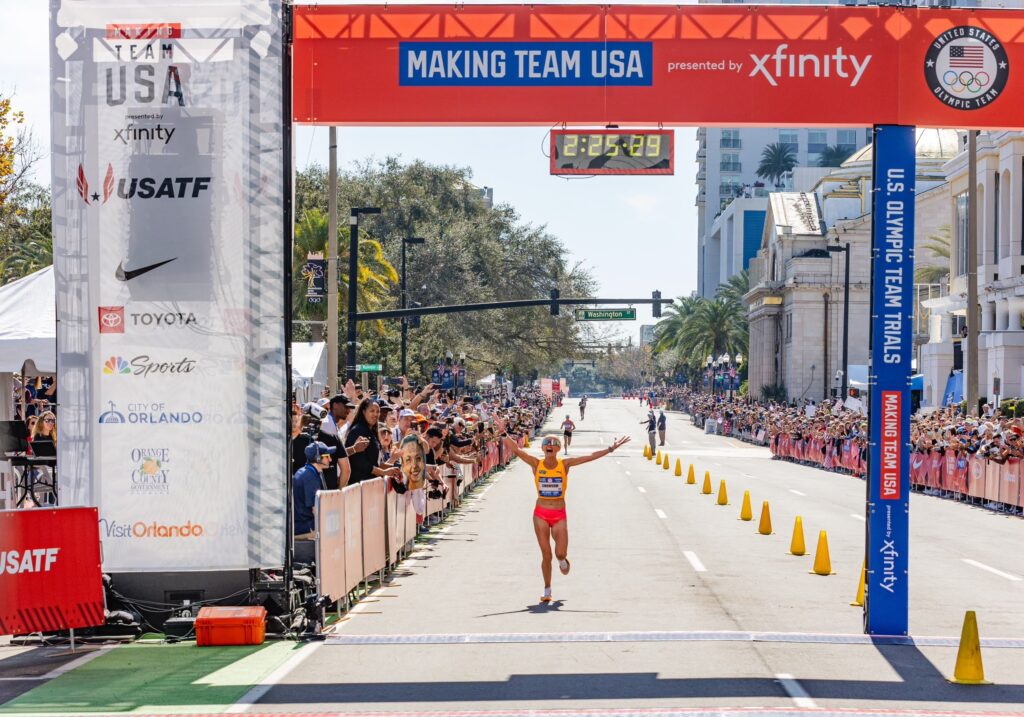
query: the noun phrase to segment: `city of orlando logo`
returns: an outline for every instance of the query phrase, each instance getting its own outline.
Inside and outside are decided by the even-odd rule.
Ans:
[[[987,106],[998,98],[1005,88],[1009,74],[1009,63],[1005,48],[993,34],[981,28],[970,26],[956,26],[942,33],[930,44],[925,60],[925,75],[929,88],[938,100],[951,107],[962,110],[974,110]]]

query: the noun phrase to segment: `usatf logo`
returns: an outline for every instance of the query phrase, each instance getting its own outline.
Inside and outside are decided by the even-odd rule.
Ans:
[[[112,166],[108,164],[103,180],[102,195],[95,191],[90,191],[90,185],[83,166],[79,165],[76,182],[77,192],[86,205],[97,203],[105,204],[115,193],[120,199],[167,199],[198,198],[211,189],[212,177],[140,177],[116,178]]]
[[[125,326],[125,315],[123,306],[110,306],[106,307],[98,307],[99,334],[114,333],[123,334]]]
[[[996,100],[1005,88],[1009,74],[1008,56],[1004,47],[995,36],[982,28],[970,26],[959,26],[950,29],[938,36],[930,46],[925,59],[925,76],[930,89],[938,100],[951,107],[963,110],[981,109]]]

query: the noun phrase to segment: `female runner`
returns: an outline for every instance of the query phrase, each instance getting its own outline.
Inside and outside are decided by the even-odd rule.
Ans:
[[[572,568],[567,557],[568,543],[567,519],[564,500],[568,485],[568,473],[570,468],[604,457],[629,441],[629,436],[616,439],[610,447],[603,448],[588,455],[559,459],[560,439],[555,435],[547,435],[541,441],[544,459],[539,459],[522,450],[511,438],[505,436],[505,446],[517,456],[530,465],[534,472],[535,484],[538,496],[533,516],[534,531],[542,554],[541,568],[544,581],[544,592],[541,602],[551,602],[552,553],[551,540],[555,541],[555,552],[561,573],[566,576]]]

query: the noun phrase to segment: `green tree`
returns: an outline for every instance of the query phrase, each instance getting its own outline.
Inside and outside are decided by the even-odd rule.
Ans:
[[[770,144],[763,149],[756,175],[761,178],[771,182],[777,186],[781,183],[781,179],[797,165],[797,160],[793,151],[788,143],[779,142]]]
[[[919,251],[930,251],[931,257],[940,260],[938,264],[928,264],[920,266],[915,269],[915,282],[926,284],[937,284],[949,276],[950,270],[951,242],[950,234],[951,230],[949,225],[944,225],[935,234],[929,235],[921,245]]]
[[[48,189],[38,185],[22,183],[0,208],[0,285],[28,275],[53,263],[50,195]]]
[[[840,167],[845,160],[853,153],[842,148],[837,144],[832,146],[826,146],[825,150],[820,153],[818,160],[818,167]]]

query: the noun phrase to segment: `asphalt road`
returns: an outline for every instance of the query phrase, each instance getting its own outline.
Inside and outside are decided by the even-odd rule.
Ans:
[[[326,642],[262,695],[251,711],[385,711],[794,707],[995,711],[1020,710],[1024,696],[1024,520],[928,496],[914,495],[911,502],[911,645],[883,645],[862,639],[862,609],[852,607],[864,546],[864,482],[854,478],[771,460],[768,450],[700,433],[680,414],[670,414],[667,452],[699,471],[696,487],[642,458],[644,412],[636,401],[591,400],[569,455],[579,455],[605,446],[617,435],[630,434],[635,440],[610,457],[572,470],[568,499],[571,575],[555,575],[553,605],[538,604],[542,586],[531,520],[534,491],[529,469],[519,461],[462,509],[459,516],[401,567],[392,584],[365,600]],[[995,686],[969,687],[948,684],[965,609],[978,612],[986,671]],[[834,576],[810,574],[819,529],[827,532]],[[725,478],[731,504],[722,508],[698,490],[706,469],[716,487]],[[793,521],[802,515],[809,554],[802,558],[788,554]],[[757,512],[769,500],[775,535],[757,535]],[[737,520],[744,489],[752,493],[755,521]],[[551,427],[560,422],[565,411],[552,416]]]

